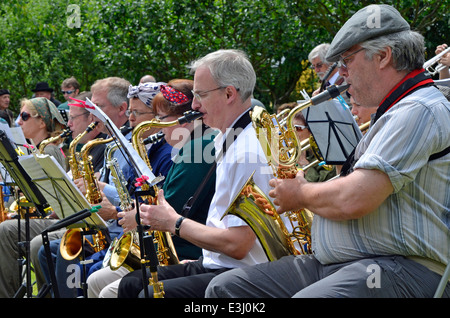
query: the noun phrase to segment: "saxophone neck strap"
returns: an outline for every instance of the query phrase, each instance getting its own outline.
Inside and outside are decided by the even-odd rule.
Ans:
[[[223,144],[221,154],[211,166],[207,174],[203,180],[201,184],[197,189],[193,196],[190,197],[184,205],[181,214],[183,216],[188,216],[192,206],[197,199],[201,192],[213,173],[215,172],[217,164],[217,160],[224,155],[226,151],[232,143],[232,142],[228,141],[233,137],[233,142],[237,139],[237,137],[250,122],[251,124],[250,109],[243,114],[235,123],[232,128],[235,130],[235,133],[229,133],[226,139]],[[242,129],[236,129],[240,127]]]

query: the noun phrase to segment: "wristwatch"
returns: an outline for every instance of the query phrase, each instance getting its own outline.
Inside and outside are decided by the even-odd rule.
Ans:
[[[182,216],[178,219],[177,220],[175,226],[175,233],[178,237],[180,234],[179,235],[180,227],[182,223],[185,218],[185,217]]]

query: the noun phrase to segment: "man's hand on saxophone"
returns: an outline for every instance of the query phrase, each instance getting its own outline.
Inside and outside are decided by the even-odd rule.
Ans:
[[[285,179],[275,178],[270,180],[269,185],[274,188],[268,192],[269,196],[274,198],[273,202],[277,207],[277,213],[281,214],[285,212],[304,208],[302,205],[300,198],[299,193],[302,193],[299,190],[303,184],[307,183],[307,181],[304,177],[304,170],[299,170],[295,178]]]

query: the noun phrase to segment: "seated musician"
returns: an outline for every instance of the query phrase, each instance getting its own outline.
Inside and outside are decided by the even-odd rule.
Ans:
[[[328,182],[308,183],[300,171],[294,179],[272,179],[269,184],[274,188],[269,192],[280,212],[303,208],[315,212],[312,230],[312,255],[287,256],[276,261],[226,272],[212,281],[207,290],[207,297],[381,297],[433,297],[450,257],[449,225],[448,220],[450,201],[450,165],[449,140],[450,104],[434,85],[432,80],[422,67],[424,62],[424,38],[412,29],[396,9],[387,5],[371,5],[356,12],[337,33],[328,52],[327,60],[340,62],[339,71],[349,85],[349,93],[364,107],[378,106],[372,125],[356,147],[354,158],[343,166],[343,176]],[[450,297],[450,285],[448,283],[443,297]]]
[[[163,189],[166,199],[178,213],[182,213],[184,205],[204,180],[212,164],[212,160],[206,162],[203,153],[209,149],[213,151],[212,142],[214,136],[200,120],[190,123],[162,128],[166,141],[178,152],[174,158],[174,162],[164,182]],[[182,116],[184,112],[191,109],[193,81],[185,79],[175,79],[161,86],[161,92],[154,97],[152,104],[153,110],[162,123],[173,121]],[[117,288],[121,278],[129,273],[130,269],[126,266],[122,266],[118,269],[112,271],[108,266],[92,274],[88,279],[88,297],[104,297],[108,298],[117,297]],[[214,172],[206,181],[196,201],[186,216],[200,223],[205,224],[209,204],[214,192],[214,183],[215,177]],[[201,249],[193,244],[174,235],[173,242],[179,261],[197,259],[201,256]],[[126,232],[135,229],[137,225],[135,217],[136,209],[119,213],[120,221]],[[139,280],[142,275],[138,267],[134,274]]]
[[[182,217],[164,198],[164,191],[160,191],[158,198],[158,205],[141,205],[140,212],[143,224],[150,225],[152,230],[169,232],[202,248],[202,256],[197,260],[181,264],[157,267],[158,280],[163,281],[165,297],[204,297],[204,291],[210,280],[218,274],[229,269],[268,261],[266,256],[251,228],[237,216],[229,215],[222,217],[250,176],[254,172],[254,180],[264,188],[268,189],[267,185],[272,173],[256,137],[248,112],[251,108],[251,100],[256,79],[254,69],[243,52],[234,50],[220,50],[209,54],[192,64],[191,70],[195,71],[192,108],[203,113],[203,121],[207,126],[220,130],[214,141],[217,159],[215,192],[209,208],[206,225],[186,217]],[[127,297],[147,296],[142,287],[142,280],[133,272],[120,279],[118,298]],[[153,298],[153,289],[149,285],[149,295]]]
[[[20,225],[16,219],[11,219],[0,223],[0,237],[2,244],[0,244],[0,298],[8,298],[13,297],[21,285],[21,275],[22,267],[18,265],[18,258],[22,260],[22,255],[26,256],[24,245],[18,246],[19,230],[20,226],[20,236],[21,240],[25,240],[27,228],[25,219],[20,219]],[[66,124],[53,103],[43,97],[28,99],[22,101],[21,111],[18,122],[22,129],[25,137],[31,139],[37,149],[42,141],[52,136],[60,135]],[[29,222],[30,253],[29,255],[34,268],[38,288],[42,287],[45,282],[44,278],[39,268],[37,257],[37,252],[42,244],[41,232],[49,226],[57,222],[57,219],[43,218],[32,218],[28,220]],[[65,167],[65,159],[59,147],[53,144],[49,144],[44,148],[43,153],[53,156],[64,170]],[[55,239],[61,237],[56,233],[51,233],[50,236]]]

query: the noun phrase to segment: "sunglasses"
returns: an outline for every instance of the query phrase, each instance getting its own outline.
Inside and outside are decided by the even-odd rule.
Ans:
[[[60,92],[64,95],[65,94],[71,94],[75,92],[75,90],[69,90],[65,91],[63,90]]]
[[[33,116],[27,112],[24,111],[20,113],[20,118],[23,120],[21,121],[26,121],[30,118],[33,117],[40,117],[38,116]]]

